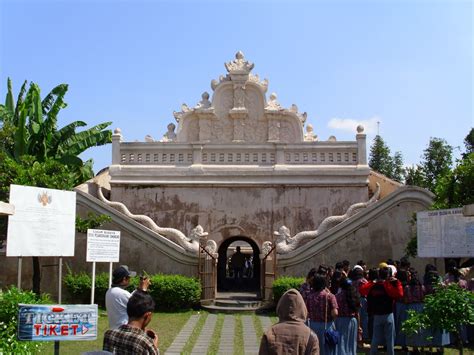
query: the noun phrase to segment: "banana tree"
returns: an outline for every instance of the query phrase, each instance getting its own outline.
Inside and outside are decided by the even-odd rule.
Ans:
[[[76,133],[77,128],[87,126],[84,121],[74,121],[58,130],[57,121],[60,110],[67,107],[64,97],[68,89],[68,84],[61,84],[53,88],[42,101],[39,86],[31,82],[27,91],[27,81],[22,84],[15,106],[11,81],[8,79],[5,105],[0,105],[0,123],[4,126],[10,126],[14,128],[13,145],[4,147],[6,153],[17,160],[24,155],[32,155],[41,163],[48,158],[52,158],[68,166],[76,167],[78,184],[93,176],[92,161],[84,161],[78,156],[89,148],[103,145],[111,142],[112,131],[107,129],[111,122],[101,123],[93,127]]]
[[[76,133],[77,128],[87,126],[84,121],[74,121],[58,130],[57,121],[60,110],[67,107],[64,98],[68,88],[68,84],[61,84],[53,88],[49,94],[42,100],[39,86],[31,82],[27,90],[27,81],[22,84],[15,106],[11,80],[8,78],[5,104],[0,106],[0,138],[4,137],[0,143],[0,153],[22,164],[28,159],[35,163],[31,166],[42,164],[50,165],[52,160],[64,166],[72,177],[75,186],[93,177],[92,160],[84,161],[78,156],[89,148],[110,143],[112,134],[111,130],[106,129],[112,122],[107,122],[99,124],[91,128]],[[40,266],[38,257],[33,257],[33,291],[40,294]],[[56,186],[42,186],[46,187],[57,188]]]

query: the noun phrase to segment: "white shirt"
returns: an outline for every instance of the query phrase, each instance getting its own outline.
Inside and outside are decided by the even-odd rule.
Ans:
[[[106,308],[108,316],[109,323],[109,327],[112,329],[118,328],[120,325],[128,323],[127,306],[128,301],[131,295],[131,293],[125,290],[120,287],[112,287],[106,292],[105,299]]]

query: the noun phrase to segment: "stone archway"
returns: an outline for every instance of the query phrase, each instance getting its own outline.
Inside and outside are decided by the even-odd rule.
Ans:
[[[235,236],[227,239],[222,242],[218,249],[218,255],[219,253],[217,268],[217,291],[222,292],[236,292],[240,291],[253,292],[260,290],[260,260],[259,256],[260,252],[259,248],[256,242],[249,238],[244,236]],[[246,274],[241,280],[240,284],[237,284],[231,273],[227,268],[228,254],[228,250],[231,244],[239,241],[244,242],[251,246],[251,251],[244,252],[248,257],[253,256],[252,266],[253,264],[253,270],[250,276]]]

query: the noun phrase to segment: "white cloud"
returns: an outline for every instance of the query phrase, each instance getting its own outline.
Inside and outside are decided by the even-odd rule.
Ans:
[[[350,118],[332,118],[328,123],[328,127],[333,129],[351,132],[352,133],[356,132],[357,125],[362,125],[364,128],[364,133],[369,134],[377,134],[377,122],[381,122],[380,118],[376,116],[373,117],[368,119],[363,120],[359,120]]]

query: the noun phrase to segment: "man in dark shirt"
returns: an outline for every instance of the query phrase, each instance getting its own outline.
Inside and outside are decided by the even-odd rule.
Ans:
[[[115,329],[107,330],[104,336],[103,350],[111,352],[115,354],[128,355],[140,354],[159,355],[158,344],[158,336],[152,329],[146,329],[152,318],[155,303],[150,295],[145,292],[137,290],[130,298],[127,304],[127,312],[129,319],[128,324],[124,324]]]
[[[231,262],[232,266],[234,270],[234,278],[239,282],[243,275],[243,271],[245,264],[246,259],[244,254],[242,253],[241,252],[241,247],[237,245],[236,252],[232,255]]]
[[[377,354],[377,349],[378,345],[386,345],[387,349],[387,354],[394,355],[394,344],[395,332],[393,310],[393,305],[394,301],[403,297],[403,289],[400,281],[390,276],[390,270],[386,267],[379,269],[379,275],[377,281],[373,283],[368,283],[360,287],[360,292],[362,296],[367,296],[368,309],[368,313],[373,315],[373,331],[370,354]]]

